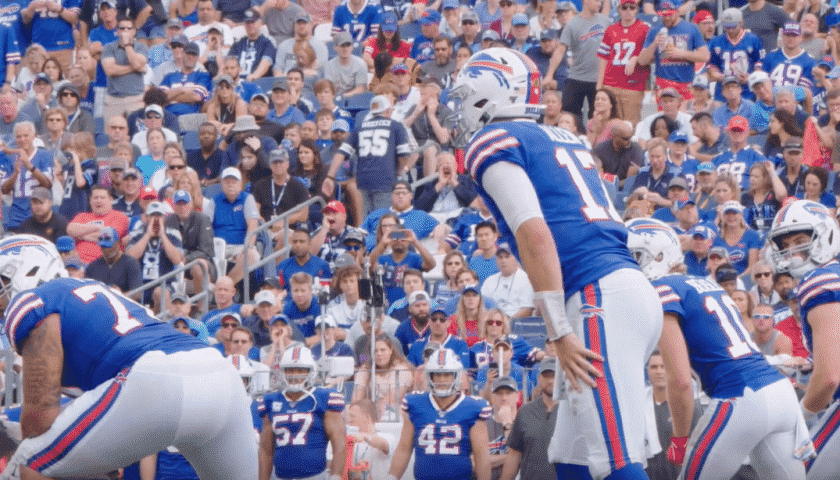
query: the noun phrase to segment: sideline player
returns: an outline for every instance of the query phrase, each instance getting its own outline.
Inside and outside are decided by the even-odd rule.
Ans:
[[[558,478],[568,478],[588,469],[595,478],[647,478],[642,466],[646,457],[644,415],[644,369],[661,333],[662,310],[654,289],[641,272],[626,246],[627,231],[609,200],[589,151],[570,131],[534,122],[541,112],[539,72],[529,58],[508,49],[493,48],[474,54],[462,69],[449,96],[460,101],[457,143],[463,145],[469,140],[465,163],[506,241],[515,248],[534,289],[534,303],[545,320],[549,339],[555,342],[559,362],[570,384],[569,402],[563,402],[549,449],[549,460],[557,464]]]
[[[686,275],[679,238],[669,226],[654,219],[635,219],[628,222],[628,246],[659,294],[664,310],[663,332],[659,343],[668,378],[668,397],[674,432],[667,458],[679,466],[688,452],[680,479],[713,479],[730,478],[738,471],[746,455],[761,479],[805,479],[804,455],[813,455],[813,448],[791,383],[765,360],[743,325],[737,306],[721,287],[708,279]],[[689,441],[694,405],[691,377],[691,369],[699,373],[703,390],[712,400],[697,424]]]
[[[147,309],[96,281],[65,278],[63,263],[54,246],[39,237],[18,234],[0,241],[0,308],[6,308],[5,333],[23,359],[23,396],[21,426],[24,439],[0,478],[86,477],[120,468],[174,444],[194,467],[202,479],[254,479],[257,472],[257,450],[249,419],[248,398],[239,376],[224,358],[204,343],[156,320]],[[59,406],[62,387],[83,392],[64,409]]]
[[[259,480],[279,479],[339,480],[343,475],[346,458],[346,430],[342,415],[345,405],[343,395],[333,390],[315,386],[317,367],[311,351],[301,343],[293,343],[284,351],[280,363],[280,391],[266,394],[258,406],[259,415],[263,417],[263,425],[260,437]],[[326,450],[328,441],[332,446],[333,461],[327,470]]]
[[[771,262],[777,274],[787,272],[801,280],[798,287],[798,298],[800,303],[803,335],[813,356],[813,371],[800,405],[807,422],[813,423],[810,433],[818,456],[806,464],[809,479],[840,479],[840,435],[837,430],[840,423],[840,340],[840,264],[836,259],[840,251],[840,229],[825,207],[814,202],[800,200],[783,207],[777,214],[769,233]]]
[[[442,347],[432,352],[425,364],[425,375],[429,391],[406,394],[402,402],[402,415],[403,425],[400,439],[392,458],[388,480],[396,480],[402,478],[414,449],[414,479],[419,480],[469,480],[474,472],[476,480],[489,480],[491,476],[487,427],[485,421],[492,415],[492,409],[484,399],[463,394],[459,389],[464,369],[457,355],[451,350]]]

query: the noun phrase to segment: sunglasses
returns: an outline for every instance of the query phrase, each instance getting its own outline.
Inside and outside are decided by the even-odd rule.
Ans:
[[[754,275],[754,278],[759,279],[757,278],[767,277],[769,277],[768,278],[772,276],[772,273],[770,272],[759,272]]]
[[[353,245],[351,246],[345,246],[345,250],[350,251],[358,251],[361,249],[361,245]]]
[[[109,126],[110,129],[124,130],[128,128],[124,126]]]
[[[477,22],[469,21],[462,21],[462,25],[475,25],[476,23]]]
[[[503,321],[499,320],[488,320],[485,322],[487,326],[501,326],[503,325]]]
[[[171,170],[179,170],[184,169],[187,167],[184,165],[170,165],[169,168]]]
[[[226,328],[230,327],[231,328],[237,327],[238,325],[238,323],[232,322],[223,322],[222,325],[222,327]]]
[[[772,315],[766,314],[754,314],[753,317],[755,319],[768,319],[772,318]]]
[[[431,321],[434,322],[441,323],[445,323],[449,321],[447,317],[443,316],[433,316],[432,318],[431,316]]]
[[[162,118],[162,116],[158,114],[155,113],[145,114],[145,118],[150,119],[158,119]]]

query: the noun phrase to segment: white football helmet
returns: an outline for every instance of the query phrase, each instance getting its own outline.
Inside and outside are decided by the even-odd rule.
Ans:
[[[539,118],[544,108],[541,104],[541,73],[532,60],[522,53],[506,48],[491,48],[474,53],[461,70],[449,94],[449,98],[459,103],[455,110],[455,134],[452,141],[458,148],[464,148],[475,133],[492,120],[504,118]]]
[[[800,278],[815,268],[837,257],[840,252],[840,229],[825,206],[815,202],[804,200],[798,200],[784,207],[777,213],[768,235],[769,247],[767,256],[776,273],[788,272],[795,277]],[[810,237],[810,242],[804,244],[783,249],[781,241],[784,237],[797,233],[807,233]]]
[[[298,342],[296,342],[287,347],[282,356],[279,367],[280,369],[280,389],[284,391],[295,392],[303,392],[312,389],[315,385],[317,370],[317,365],[309,348]],[[309,372],[302,374],[287,374],[285,370],[290,368],[301,369],[307,369]]]
[[[430,355],[425,365],[425,374],[428,387],[435,396],[440,397],[448,397],[460,391],[461,377],[463,373],[463,366],[460,360],[454,352],[447,348],[439,348]],[[433,373],[452,373],[454,376],[451,382],[435,382],[432,378]]]
[[[679,238],[674,230],[669,226],[658,220],[647,218],[636,218],[625,222],[628,232],[627,245],[642,271],[649,280],[656,280],[669,274],[675,266],[682,264],[684,260]]]
[[[34,288],[43,283],[59,277],[68,277],[63,261],[54,244],[43,238],[33,235],[13,235],[0,241],[0,296],[6,296],[8,300],[21,292]]]

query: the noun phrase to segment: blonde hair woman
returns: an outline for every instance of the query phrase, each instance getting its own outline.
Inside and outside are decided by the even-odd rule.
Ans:
[[[399,406],[405,394],[413,388],[413,368],[399,349],[395,349],[388,334],[382,333],[375,337],[374,358],[367,361],[357,373],[353,396],[353,401],[370,398],[371,371],[373,370],[376,377],[376,391],[372,399],[376,407],[377,415],[380,421],[399,421]]]
[[[458,302],[456,309],[456,313],[452,315],[449,329],[449,333],[460,337],[471,347],[479,341],[481,327],[487,315],[483,299],[477,286],[468,286],[464,290]]]

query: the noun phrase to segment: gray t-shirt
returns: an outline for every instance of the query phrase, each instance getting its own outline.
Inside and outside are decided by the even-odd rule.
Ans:
[[[779,7],[771,3],[767,2],[760,10],[756,11],[749,10],[749,4],[741,8],[743,14],[744,26],[761,39],[765,52],[770,52],[777,48],[778,34],[783,27],[785,23],[791,20],[785,12]]]
[[[275,69],[286,73],[297,65],[297,61],[294,54],[293,49],[296,42],[293,37],[280,43],[278,47],[274,64]],[[322,42],[314,38],[309,38],[309,44],[314,50],[317,60],[317,65],[325,65],[329,59],[329,54],[326,45]]]
[[[356,55],[351,56],[349,65],[345,66],[340,63],[340,59],[336,57],[330,60],[324,65],[323,72],[323,77],[332,81],[336,88],[336,94],[339,95],[352,89],[359,85],[367,86],[368,82],[368,71],[365,62]]]
[[[440,81],[444,90],[450,88],[453,82],[453,74],[456,69],[456,62],[451,60],[443,66],[438,65],[434,59],[423,63],[420,68],[421,76],[427,75]]]
[[[294,36],[294,28],[295,18],[300,14],[306,12],[301,6],[291,2],[289,2],[288,6],[282,10],[274,8],[267,9],[262,19],[266,25],[270,34],[275,40],[278,45]]]
[[[569,70],[568,78],[580,81],[591,82],[597,82],[599,60],[597,54],[607,26],[612,23],[609,17],[598,12],[593,17],[588,19],[579,14],[572,18],[562,31],[560,43],[566,46],[571,54],[571,66]]]
[[[553,433],[558,409],[557,405],[549,412],[541,398],[537,398],[522,406],[516,416],[510,433],[507,440],[507,446],[521,453],[520,472],[520,478],[531,480],[556,480],[556,472],[553,465],[549,463],[547,454],[549,442]]]
[[[145,89],[143,73],[133,71],[127,74],[116,76],[107,76],[107,93],[112,96],[120,98],[144,94]],[[109,58],[114,58],[117,65],[126,66],[130,65],[124,48],[120,48],[117,41],[105,45],[102,54],[102,59]],[[143,44],[134,39],[133,43],[134,51],[139,54],[148,57],[148,48]]]

